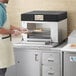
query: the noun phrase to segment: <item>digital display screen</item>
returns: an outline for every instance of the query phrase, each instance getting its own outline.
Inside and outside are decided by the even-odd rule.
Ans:
[[[35,15],[34,18],[35,20],[39,20],[43,21],[44,20],[44,16],[42,15]]]

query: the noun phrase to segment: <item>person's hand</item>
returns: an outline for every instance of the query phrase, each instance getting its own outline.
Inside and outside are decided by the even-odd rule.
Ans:
[[[20,28],[20,32],[25,34],[29,33],[28,29],[24,28]]]
[[[20,32],[21,31],[24,31],[29,30],[27,28],[19,27]]]
[[[17,30],[14,30],[14,34],[13,32],[12,36],[16,36],[21,35],[21,32]]]

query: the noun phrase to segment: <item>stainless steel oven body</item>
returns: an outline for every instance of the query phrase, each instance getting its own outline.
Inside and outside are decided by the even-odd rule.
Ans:
[[[23,34],[23,39],[30,42],[50,42],[59,44],[60,43],[65,39],[67,38],[67,13],[62,11],[34,11],[32,12],[21,14],[21,19],[22,27],[27,28],[28,28],[28,29],[30,33],[26,34]]]

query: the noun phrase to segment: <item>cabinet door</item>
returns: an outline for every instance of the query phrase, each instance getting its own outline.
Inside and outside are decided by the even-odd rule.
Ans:
[[[60,53],[54,52],[56,53],[52,52],[47,52],[49,53],[43,53],[42,56],[42,65],[43,63],[42,68],[42,76],[61,76],[61,72],[60,74],[61,70],[60,57]]]
[[[17,51],[16,49],[16,62],[17,72],[17,76],[40,76],[40,53],[36,51],[32,50],[30,51],[19,50]]]

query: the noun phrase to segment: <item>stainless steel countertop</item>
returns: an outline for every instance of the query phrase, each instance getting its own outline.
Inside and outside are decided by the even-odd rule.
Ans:
[[[56,50],[60,49],[59,50],[64,47],[67,43],[68,42],[63,42],[63,43],[56,47],[52,47],[51,45],[39,44],[30,43],[32,44],[29,43],[19,42],[17,43],[13,43],[13,47],[17,49],[17,48],[21,49],[19,48],[23,49],[21,48],[30,49],[45,49],[43,50],[49,49],[47,50],[52,49],[58,49]]]

